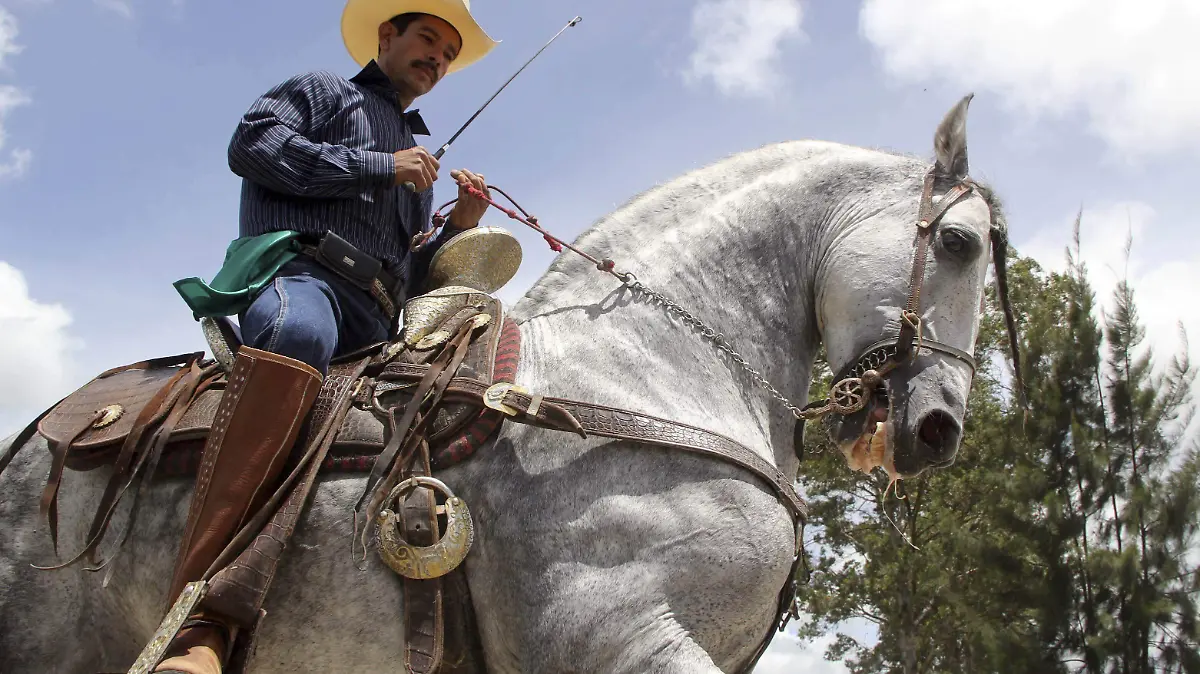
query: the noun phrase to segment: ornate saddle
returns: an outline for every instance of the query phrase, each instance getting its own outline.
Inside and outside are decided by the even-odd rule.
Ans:
[[[149,360],[104,372],[59,402],[37,422],[37,430],[54,447],[64,447],[64,467],[84,471],[115,464],[120,451],[136,429],[157,428],[166,436],[162,472],[171,476],[193,473],[227,383],[228,363],[202,359],[202,352]],[[454,332],[468,318],[484,316],[485,330],[472,339],[456,376],[473,379],[486,387],[496,383],[514,383],[519,360],[520,334],[515,324],[505,316],[499,301],[483,293],[450,294],[436,292],[413,301],[435,300],[444,313],[421,318],[438,324],[425,326],[415,340],[378,344],[333,360],[331,373],[367,353],[375,353],[375,364],[384,366],[383,377],[370,389],[360,390],[335,436],[327,466],[330,470],[363,470],[362,463],[377,455],[386,444],[385,409],[406,403],[411,397],[411,386],[395,374],[414,371],[398,365],[428,365],[445,341],[442,336]],[[480,404],[461,400],[440,405],[428,429],[434,467],[444,467],[467,458],[499,425],[505,414]],[[210,344],[215,352],[235,353],[240,344],[231,340],[231,327],[214,328],[219,319],[206,319]],[[201,389],[188,401],[180,393],[192,383],[186,375],[193,365],[200,367]],[[187,405],[180,419],[168,429],[161,426],[168,414],[179,405]],[[325,386],[321,397],[329,398],[331,386]]]

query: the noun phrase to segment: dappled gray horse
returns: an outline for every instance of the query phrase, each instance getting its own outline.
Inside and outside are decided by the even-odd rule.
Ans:
[[[830,412],[831,429],[852,467],[907,477],[951,462],[959,445],[990,247],[1003,259],[1003,223],[989,190],[967,179],[965,120],[969,96],[952,109],[935,132],[935,170],[924,215],[951,203],[929,237],[917,223],[930,162],[907,156],[816,141],[785,142],[734,156],[645,192],[586,231],[574,244],[637,275],[624,284],[572,253],[564,253],[511,311],[522,332],[519,384],[530,391],[643,412],[729,436],[792,477],[798,469],[793,436],[821,342],[838,377],[855,380],[861,404]],[[774,491],[737,465],[688,452],[508,423],[473,458],[438,475],[471,505],[477,535],[465,565],[489,672],[730,672],[745,669],[777,622],[779,598],[796,553],[795,522]],[[7,673],[124,671],[158,625],[187,508],[190,480],[164,480],[142,499],[137,523],[105,589],[98,572],[33,570],[55,558],[36,502],[51,461],[40,439],[0,475],[0,671]],[[364,486],[364,475],[322,477],[272,585],[254,672],[385,672],[403,668],[401,583],[375,556],[353,557],[351,511]],[[81,541],[107,475],[98,470],[68,474],[61,489],[61,541]],[[647,301],[648,289],[663,294],[708,328],[694,331],[659,301]],[[888,349],[905,330],[915,331],[913,356],[888,360]],[[703,335],[725,340],[736,359]]]

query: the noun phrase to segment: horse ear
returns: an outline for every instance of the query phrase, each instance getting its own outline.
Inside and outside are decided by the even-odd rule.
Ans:
[[[957,181],[965,179],[969,172],[967,149],[966,121],[968,107],[974,95],[970,93],[960,100],[946,115],[936,130],[934,141],[936,160],[935,171],[939,174]]]

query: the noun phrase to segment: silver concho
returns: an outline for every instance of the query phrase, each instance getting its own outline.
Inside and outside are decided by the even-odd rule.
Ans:
[[[124,414],[124,408],[122,405],[113,403],[97,410],[97,418],[91,427],[94,429],[102,429],[116,422]]]

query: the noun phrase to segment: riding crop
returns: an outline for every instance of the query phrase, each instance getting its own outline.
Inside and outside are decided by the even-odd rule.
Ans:
[[[577,15],[540,49],[523,65],[455,132],[451,138],[434,153],[434,158],[440,160],[446,151],[459,136],[500,93],[535,59],[568,28],[576,25],[583,19]],[[406,181],[403,185],[408,192],[415,192],[415,185],[410,181]]]

